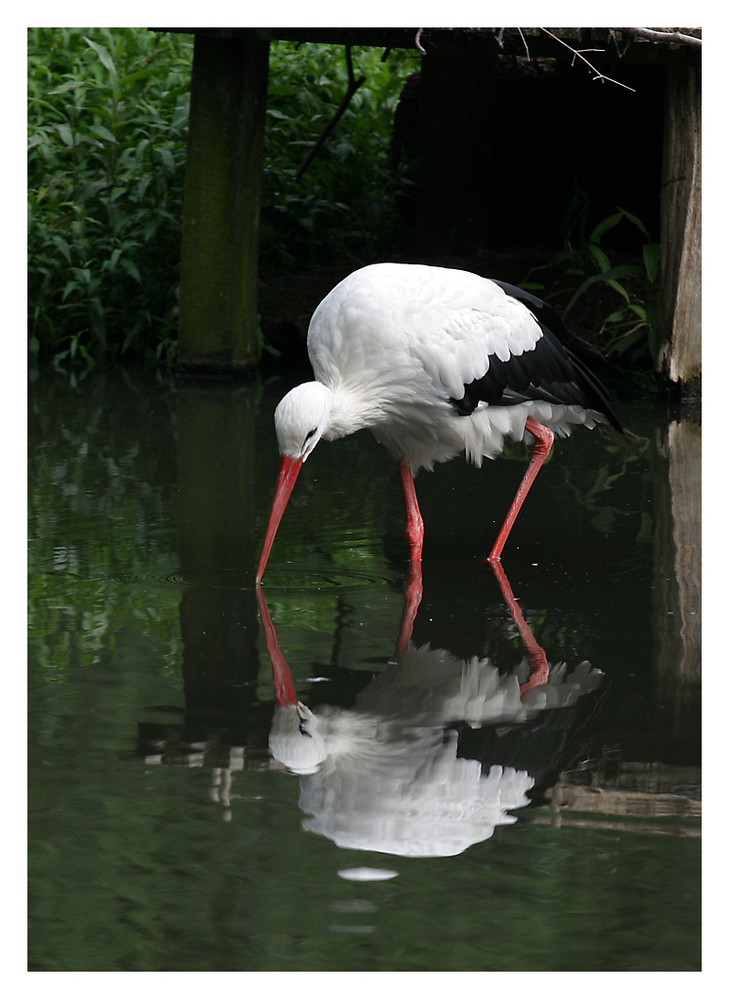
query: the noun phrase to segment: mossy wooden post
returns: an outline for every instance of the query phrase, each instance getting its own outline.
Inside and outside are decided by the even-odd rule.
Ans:
[[[250,373],[256,365],[256,343],[259,221],[269,44],[252,30],[228,36],[198,32],[195,41],[183,221],[180,302],[178,369],[181,374],[232,375]]]
[[[701,375],[701,91],[699,66],[677,66],[668,68],[665,117],[664,157],[661,208],[661,239],[662,255],[659,279],[659,347],[657,363],[659,372],[674,383],[687,382]]]

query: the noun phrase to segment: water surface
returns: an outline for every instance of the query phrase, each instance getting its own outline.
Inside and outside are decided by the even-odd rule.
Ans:
[[[458,459],[416,479],[426,528],[421,605],[407,610],[400,488],[391,459],[366,434],[319,447],[303,469],[273,549],[260,603],[252,579],[278,466],[271,411],[289,383],[214,386],[170,385],[129,373],[92,377],[76,388],[45,374],[31,384],[29,430],[29,966],[36,970],[534,970],[696,970],[700,965],[699,427],[690,415],[650,402],[623,408],[628,434],[578,432],[561,442],[538,478],[503,555],[503,579],[483,564],[525,465],[524,447],[476,471]]]

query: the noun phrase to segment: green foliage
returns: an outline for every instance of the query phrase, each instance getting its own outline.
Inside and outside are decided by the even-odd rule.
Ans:
[[[193,42],[191,36],[128,28],[32,28],[28,34],[29,85],[28,139],[29,345],[31,358],[52,357],[58,369],[135,355],[157,364],[170,361],[175,353],[183,188]],[[383,62],[379,50],[356,50],[354,75],[366,77],[344,114],[300,179],[296,170],[347,92],[347,66],[342,46],[272,44],[261,235],[263,265],[310,264],[338,253],[370,253],[392,217],[390,196],[398,182],[389,165],[392,114],[403,82],[413,65],[413,56],[394,52]]]
[[[392,50],[384,61],[381,49],[355,48],[352,55],[355,80],[365,77],[342,116],[300,178],[296,173],[348,91],[347,65],[344,47],[278,42],[271,47],[267,116],[261,242],[262,262],[274,265],[322,263],[341,255],[372,256],[392,232],[393,198],[402,180],[391,164],[392,117],[405,79],[417,66],[415,54]]]
[[[624,209],[620,209],[597,225],[580,251],[583,260],[597,269],[587,275],[573,294],[565,310],[566,315],[593,284],[600,282],[617,292],[622,301],[604,320],[603,329],[611,330],[611,338],[606,351],[619,355],[624,354],[643,337],[653,359],[656,360],[656,324],[653,305],[634,291],[626,279],[631,278],[643,279],[650,287],[656,279],[659,262],[659,244],[653,242],[641,220]],[[636,227],[644,241],[641,246],[642,264],[612,264],[608,254],[601,246],[602,237],[625,219]]]
[[[182,195],[192,43],[188,36],[161,34],[135,29],[63,29],[37,28],[29,29],[29,344],[31,357],[48,350],[58,367],[80,359],[88,365],[110,356],[135,354],[163,361],[172,349],[175,325]]]
[[[180,639],[178,618],[179,592],[164,585],[164,574],[179,566],[175,533],[165,529],[175,521],[172,503],[176,473],[174,449],[175,429],[174,401],[167,386],[154,379],[132,380],[120,373],[93,372],[80,392],[69,380],[54,378],[49,371],[31,386],[28,409],[28,593],[29,655],[34,683],[53,684],[66,680],[73,667],[89,667],[112,654],[119,639],[131,627],[143,628],[169,654],[171,663],[179,662]]]
[[[651,291],[657,276],[660,256],[660,245],[654,242],[642,221],[629,211],[620,208],[586,232],[587,206],[584,199],[578,199],[582,207],[566,221],[565,247],[550,257],[544,268],[558,272],[559,282],[568,289],[568,299],[562,310],[565,318],[584,300],[594,296],[593,312],[598,310],[599,324],[595,334],[605,352],[634,370],[654,370],[657,351],[656,307],[651,298]],[[619,254],[605,248],[605,237],[623,223],[634,226],[639,240],[638,251],[628,262],[626,253]],[[527,283],[525,287],[542,290],[543,284]]]

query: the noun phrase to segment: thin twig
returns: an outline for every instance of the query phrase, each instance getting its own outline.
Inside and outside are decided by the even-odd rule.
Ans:
[[[415,44],[417,49],[424,55],[426,54],[426,50],[422,47],[421,42],[421,38],[424,28],[419,28],[416,34],[415,39]]]
[[[528,63],[530,60],[530,54],[528,46],[527,41],[523,33],[521,28],[518,27],[517,29],[524,46]]]
[[[348,74],[348,87],[346,93],[332,117],[322,131],[314,144],[307,154],[295,173],[295,181],[299,181],[306,170],[347,108],[353,96],[357,90],[366,80],[365,75],[355,80],[352,61],[351,48],[348,44],[345,48]]]
[[[580,50],[576,50],[570,45],[551,32],[546,28],[539,29],[572,52],[574,57],[580,59],[588,68],[591,72],[595,74],[594,80],[604,82],[609,82],[635,93],[635,89],[602,73],[591,63],[587,60]],[[584,51],[604,51],[597,49],[588,49]]]

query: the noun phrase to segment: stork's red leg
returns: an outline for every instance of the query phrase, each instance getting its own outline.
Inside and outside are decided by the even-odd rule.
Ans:
[[[405,538],[409,548],[410,558],[412,562],[421,560],[424,535],[424,525],[418,504],[412,470],[406,462],[399,460],[398,464],[405,508],[406,517]]]
[[[528,417],[525,427],[535,438],[531,460],[511,505],[488,559],[489,563],[494,563],[500,559],[502,551],[513,525],[529,491],[542,465],[550,453],[553,444],[554,436],[551,430]]]

